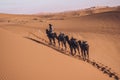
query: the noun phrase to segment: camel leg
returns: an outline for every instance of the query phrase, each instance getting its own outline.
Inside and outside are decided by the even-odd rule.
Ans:
[[[49,39],[50,44],[52,44],[52,42],[50,38]]]
[[[75,51],[74,55],[76,55],[76,48],[74,48],[74,53]]]
[[[66,42],[64,42],[64,45],[66,51]]]
[[[53,38],[54,45],[56,45],[55,38]]]
[[[81,54],[82,58],[84,58],[84,54],[82,48],[81,50]]]
[[[70,47],[71,54],[73,57],[73,49],[74,48]]]
[[[64,44],[65,48],[66,51],[66,44]]]
[[[86,51],[86,56],[89,60],[89,54],[87,50]]]
[[[89,48],[87,51],[88,58],[89,60]]]
[[[86,50],[84,50],[84,54],[85,60],[87,59],[87,55]]]
[[[86,50],[87,54],[87,58],[89,59],[89,45]]]
[[[79,47],[77,48],[79,55],[80,57],[80,52]]]
[[[63,48],[63,42],[61,42],[62,46],[62,50]]]
[[[58,40],[59,48],[60,46],[60,41]]]
[[[83,59],[86,60],[86,54],[84,49],[83,52]]]

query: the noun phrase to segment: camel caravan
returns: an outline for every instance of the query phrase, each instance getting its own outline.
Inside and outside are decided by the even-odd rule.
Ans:
[[[69,45],[70,53],[72,56],[76,55],[76,51],[77,52],[79,53],[79,57],[82,57],[83,60],[89,59],[89,44],[88,46],[87,41],[78,40],[73,37],[70,38],[69,36],[65,34],[60,32],[61,33],[57,35],[56,32],[53,32],[53,29],[51,24],[49,24],[49,29],[46,29],[46,33],[50,43],[48,44],[52,45],[56,45],[56,39],[58,42],[59,48],[61,45],[63,50],[63,47],[66,52],[67,47],[67,43]],[[80,55],[80,51],[81,49],[81,53]]]

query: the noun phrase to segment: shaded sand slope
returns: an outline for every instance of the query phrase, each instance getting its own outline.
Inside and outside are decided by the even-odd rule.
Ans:
[[[90,65],[81,61],[65,56],[60,53],[55,51],[50,48],[43,45],[39,44],[36,43],[21,37],[15,34],[9,32],[2,29],[0,29],[0,37],[1,35],[0,42],[0,66],[0,79],[3,80],[81,80],[79,79],[86,80],[111,80],[111,78],[110,78]]]

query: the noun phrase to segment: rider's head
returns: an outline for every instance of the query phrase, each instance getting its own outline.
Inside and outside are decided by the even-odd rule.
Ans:
[[[87,41],[83,41],[83,43],[87,43]]]
[[[52,24],[49,24],[49,26],[52,26]]]
[[[71,39],[74,39],[72,35]]]
[[[50,30],[52,27],[52,25],[50,23],[49,26]]]

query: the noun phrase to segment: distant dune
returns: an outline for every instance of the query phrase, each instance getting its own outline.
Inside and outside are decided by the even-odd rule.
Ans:
[[[79,79],[86,80],[113,80],[113,78],[111,78],[89,64],[83,61],[79,60],[77,60],[68,56],[66,56],[60,53],[49,47],[36,42],[25,38],[25,37],[29,37],[36,40],[41,41],[41,40],[33,35],[29,33],[33,33],[39,37],[40,37],[45,40],[48,41],[48,39],[45,33],[45,29],[48,28],[49,23],[53,24],[54,30],[58,35],[61,32],[63,32],[69,36],[74,37],[78,40],[85,40],[89,43],[90,47],[90,59],[94,59],[97,62],[101,63],[105,65],[113,71],[119,76],[120,76],[120,43],[120,8],[119,6],[117,7],[104,7],[100,8],[96,7],[89,8],[85,10],[79,11],[73,11],[61,13],[42,15],[22,15],[4,14],[0,14],[0,37],[1,35],[0,42],[0,65],[2,65],[0,68],[0,79],[4,80],[39,80],[41,79],[46,80],[50,79],[51,80],[81,80]],[[69,48],[66,49],[69,50]]]
[[[41,13],[36,15],[53,15],[60,16],[63,17],[61,16],[65,17],[65,16],[69,17],[73,17],[84,16],[98,13],[101,13],[113,11],[120,11],[120,6],[113,7],[103,6],[99,6],[97,7],[93,7],[79,10],[73,11],[68,11],[57,13]]]

